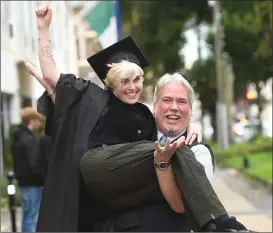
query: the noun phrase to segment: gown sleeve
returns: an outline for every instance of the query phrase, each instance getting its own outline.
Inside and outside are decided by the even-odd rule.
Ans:
[[[76,76],[72,74],[61,74],[56,86],[56,94],[55,105],[53,104],[51,99],[47,95],[46,90],[38,100],[37,107],[37,111],[45,116],[46,118],[45,134],[51,137],[53,123],[61,117],[64,116],[69,107],[78,100],[85,91],[89,84],[89,82],[81,78],[76,78]]]

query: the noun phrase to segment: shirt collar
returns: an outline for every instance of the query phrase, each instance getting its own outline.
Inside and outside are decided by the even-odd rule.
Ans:
[[[170,137],[167,136],[167,139],[168,137],[171,141],[172,142],[176,139],[178,138],[186,132],[186,129],[184,129],[179,135]],[[158,131],[157,132],[157,139],[159,140],[164,134],[162,132]]]

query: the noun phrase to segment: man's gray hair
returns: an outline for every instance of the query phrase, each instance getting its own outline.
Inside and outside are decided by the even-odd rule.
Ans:
[[[163,75],[158,81],[155,87],[154,94],[154,102],[158,101],[157,100],[160,88],[167,84],[168,83],[174,81],[176,81],[180,83],[187,89],[188,99],[189,103],[192,107],[194,99],[194,91],[189,82],[179,73],[175,73],[171,74],[167,73],[168,74]]]

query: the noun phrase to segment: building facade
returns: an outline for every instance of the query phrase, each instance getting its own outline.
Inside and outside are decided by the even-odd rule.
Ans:
[[[10,125],[20,123],[20,111],[22,107],[29,106],[36,108],[37,100],[44,90],[35,78],[29,75],[22,64],[21,59],[26,59],[39,68],[38,51],[38,35],[37,31],[35,9],[49,2],[41,1],[1,1],[1,135],[4,142],[8,137],[8,133]],[[50,27],[50,31],[54,57],[58,68],[61,72],[78,74],[77,59],[75,44],[76,39],[74,34],[75,26],[73,19],[73,9],[68,5],[66,1],[49,1],[53,8],[53,19]]]

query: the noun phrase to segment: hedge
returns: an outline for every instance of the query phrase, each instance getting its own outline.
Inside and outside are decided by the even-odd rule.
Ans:
[[[219,147],[214,144],[212,146],[216,159],[217,160],[221,160],[229,158],[231,156],[241,156],[262,152],[272,152],[272,138],[270,137],[266,137],[259,135],[257,135],[251,140],[247,142],[240,142],[235,144],[231,144],[229,148],[225,150],[220,149]]]
[[[262,184],[267,184],[269,187],[272,183],[272,137],[265,137],[261,135],[256,135],[253,139],[247,142],[243,142],[232,144],[227,150],[222,150],[214,144],[212,146],[217,164],[220,167],[231,167],[237,169],[245,176]],[[247,159],[248,165],[249,163],[249,168],[244,168],[244,163]]]

